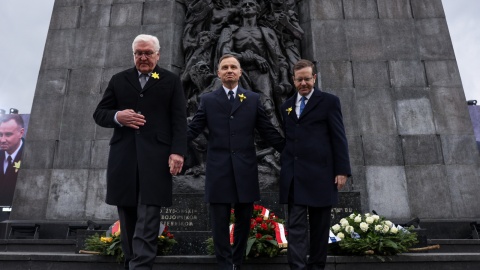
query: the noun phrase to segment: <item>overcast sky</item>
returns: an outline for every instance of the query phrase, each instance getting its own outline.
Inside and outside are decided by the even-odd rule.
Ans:
[[[30,112],[47,34],[53,7],[54,0],[0,0],[0,57],[2,64],[0,68],[0,109],[18,108],[21,113],[26,114]],[[467,101],[473,99],[480,100],[480,0],[442,0],[458,64]]]

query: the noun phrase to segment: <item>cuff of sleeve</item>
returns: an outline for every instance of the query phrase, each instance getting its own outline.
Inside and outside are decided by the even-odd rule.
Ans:
[[[123,125],[118,122],[117,117],[118,111],[117,111],[114,116],[114,122],[117,124],[121,127],[123,127]]]

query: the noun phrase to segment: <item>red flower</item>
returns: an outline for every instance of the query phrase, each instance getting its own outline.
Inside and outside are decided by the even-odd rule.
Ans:
[[[262,217],[258,217],[254,220],[258,223],[262,223],[263,219]]]
[[[263,236],[259,233],[257,233],[256,236],[257,239],[259,239]]]
[[[261,227],[263,230],[267,230],[268,228],[267,224],[263,223],[262,222]]]
[[[267,235],[266,240],[273,240],[273,237],[272,236],[268,236]]]

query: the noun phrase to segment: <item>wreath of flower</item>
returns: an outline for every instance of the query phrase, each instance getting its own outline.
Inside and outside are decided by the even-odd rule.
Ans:
[[[85,250],[81,250],[80,253],[94,254],[108,256],[114,256],[118,262],[122,262],[124,259],[124,254],[121,246],[120,227],[120,223],[121,222],[117,221],[113,224],[112,224],[105,234],[105,236],[101,236],[97,234],[92,235],[86,238],[85,243]],[[158,237],[157,248],[157,255],[165,255],[170,254],[173,246],[177,243],[175,239],[173,234],[169,232],[168,226],[165,226],[162,232]]]
[[[268,209],[260,205],[254,205],[253,213],[250,222],[250,230],[245,255],[247,258],[256,257],[273,257],[278,255],[283,249],[287,248],[288,244],[286,238],[287,233],[284,227],[284,221],[280,219],[272,212]],[[230,219],[230,242],[233,246],[234,238],[234,211],[232,208]],[[213,240],[211,238],[207,240],[207,250],[210,254],[214,254]]]
[[[405,228],[390,221],[381,216],[367,213],[362,215],[354,213],[341,219],[339,223],[331,226],[331,239],[333,243],[329,247],[330,251],[334,254],[363,255],[377,255],[381,256],[388,255],[394,255],[408,251],[410,247],[414,245],[418,242],[416,233],[412,232],[413,228]]]

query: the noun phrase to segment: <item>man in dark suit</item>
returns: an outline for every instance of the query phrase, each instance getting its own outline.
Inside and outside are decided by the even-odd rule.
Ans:
[[[20,114],[8,114],[0,116],[0,166],[0,206],[11,206],[15,189],[16,181],[21,164],[21,157],[22,159],[24,140],[23,142],[24,126],[24,121]]]
[[[255,128],[261,137],[278,151],[282,150],[284,143],[283,138],[274,127],[267,116],[261,103],[259,94],[246,90],[237,85],[242,72],[239,61],[233,55],[225,55],[220,58],[217,74],[222,82],[221,88],[202,96],[199,108],[188,126],[188,140],[190,141],[197,137],[206,127],[209,131],[206,167],[205,192],[205,198],[209,206],[210,218],[217,261],[220,269],[240,269],[243,259],[250,226],[250,220],[253,210],[253,202],[260,199],[257,162],[254,138]],[[233,207],[235,216],[234,235],[234,243],[231,247],[229,240],[229,225],[231,209]]]
[[[181,171],[187,146],[186,135],[186,121],[185,100],[179,77],[168,71],[157,66],[160,46],[157,38],[149,35],[138,35],[132,45],[135,67],[121,72],[112,77],[104,94],[94,113],[94,118],[97,124],[103,127],[114,128],[114,132],[110,142],[110,150],[107,171],[107,190],[106,203],[117,206],[121,227],[122,247],[125,254],[125,267],[132,269],[151,269],[156,255],[160,218],[160,206],[167,207],[172,205],[172,177]]]
[[[326,261],[330,222],[331,207],[337,203],[338,191],[345,185],[347,178],[351,174],[350,169],[347,140],[345,134],[339,99],[335,96],[321,91],[314,87],[316,76],[313,72],[314,64],[307,60],[299,60],[294,67],[294,75],[293,79],[298,92],[284,103],[281,107],[286,144],[281,156],[280,203],[288,204],[288,259],[291,269],[324,269]],[[309,258],[307,262],[308,246],[308,222],[310,226],[310,241]],[[307,223],[307,212],[309,218]]]

